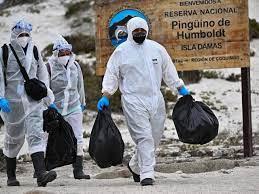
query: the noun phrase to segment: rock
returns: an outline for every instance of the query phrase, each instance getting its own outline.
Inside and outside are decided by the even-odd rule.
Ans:
[[[180,177],[185,178],[190,178],[192,177],[186,174],[181,174]]]
[[[181,152],[180,154],[181,151],[179,147],[177,147],[171,146],[173,147],[168,147],[168,149],[164,151],[167,152],[166,155],[174,157],[175,156],[180,156]]]
[[[192,155],[187,152],[185,152],[181,154],[181,157],[188,158],[192,157],[190,156]]]
[[[225,174],[229,174],[233,172],[232,170],[221,169],[219,172]]]
[[[226,159],[220,159],[216,160],[204,160],[188,162],[177,163],[167,164],[160,164],[156,165],[155,170],[162,173],[174,173],[178,171],[182,171],[184,173],[199,173],[206,172],[215,171],[223,169],[231,169],[235,167],[236,167],[236,165],[235,161],[230,160]]]
[[[177,171],[174,173],[179,174],[183,174],[183,172],[181,171]]]
[[[98,179],[108,179],[123,178],[128,178],[132,176],[132,174],[127,170],[129,169],[119,169],[121,170],[116,170],[100,173],[98,174],[93,178]]]
[[[31,190],[33,191],[29,191],[23,194],[55,194],[53,192],[49,192],[37,190]]]
[[[223,152],[222,151],[218,149],[214,149],[213,152],[213,157],[220,158],[223,156]]]

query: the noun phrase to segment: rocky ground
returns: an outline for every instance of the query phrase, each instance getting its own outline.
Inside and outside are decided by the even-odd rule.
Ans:
[[[258,179],[259,175],[259,157],[255,157],[248,159],[233,160],[225,159],[219,159],[215,157],[209,158],[190,158],[184,162],[180,162],[174,157],[158,157],[158,163],[156,166],[156,181],[154,186],[150,187],[141,187],[138,183],[134,183],[129,172],[124,164],[120,166],[113,167],[106,169],[100,169],[90,158],[86,156],[84,161],[85,171],[92,176],[92,180],[74,180],[72,174],[72,166],[67,166],[56,169],[58,176],[57,180],[51,183],[45,188],[40,188],[36,187],[36,180],[32,178],[33,170],[31,162],[19,162],[17,176],[22,186],[18,187],[6,187],[6,176],[4,172],[0,172],[0,193],[35,194],[61,194],[99,193],[183,193],[259,193]]]

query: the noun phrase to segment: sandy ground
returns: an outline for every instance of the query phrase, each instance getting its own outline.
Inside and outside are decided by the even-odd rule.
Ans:
[[[136,183],[130,178],[103,179],[79,180],[72,179],[72,170],[70,166],[60,168],[57,170],[58,178],[43,189],[36,186],[36,180],[32,178],[32,168],[30,163],[23,166],[25,172],[17,174],[22,186],[18,187],[6,187],[6,181],[5,174],[0,173],[0,186],[1,184],[0,193],[3,194],[10,194],[14,193],[19,194],[29,193],[36,194],[72,194],[95,193],[148,193],[146,194],[155,193],[214,193],[247,193],[259,193],[259,186],[258,182],[259,172],[259,166],[249,167],[238,167],[224,173],[224,171],[217,171],[205,173],[192,174],[174,173],[169,174],[161,173],[156,173],[156,181],[154,186],[143,187]],[[88,169],[88,172],[92,175],[96,173],[96,168]]]

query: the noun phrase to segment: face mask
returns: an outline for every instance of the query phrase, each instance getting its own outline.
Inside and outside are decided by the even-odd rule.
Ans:
[[[63,57],[58,57],[58,62],[63,65],[65,65],[63,66],[67,65],[68,61],[70,58],[70,56],[61,56]]]
[[[18,44],[22,47],[25,48],[27,45],[29,41],[29,37],[18,37],[17,40]]]
[[[146,33],[144,32],[141,32],[137,33],[133,35],[133,39],[136,43],[141,44],[145,41],[146,37]]]

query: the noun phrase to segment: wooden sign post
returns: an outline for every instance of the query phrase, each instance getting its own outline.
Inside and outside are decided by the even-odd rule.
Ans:
[[[251,105],[249,68],[250,62],[248,18],[248,4],[247,0],[153,0],[96,0],[95,6],[97,18],[96,21],[96,47],[97,65],[96,74],[100,76],[104,75],[106,64],[115,47],[127,39],[127,31],[126,27],[127,21],[133,17],[142,17],[149,23],[150,33],[149,38],[154,40],[164,45],[172,58],[178,71],[211,69],[224,68],[242,68],[242,84],[244,135],[245,156],[252,156],[252,148]]]

